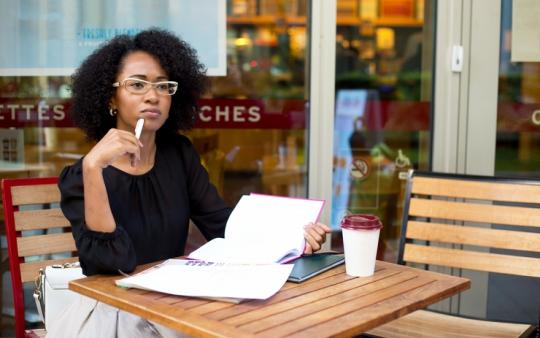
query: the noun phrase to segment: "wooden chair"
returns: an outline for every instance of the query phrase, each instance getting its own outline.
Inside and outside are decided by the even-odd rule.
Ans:
[[[70,231],[70,224],[59,208],[60,194],[57,184],[58,179],[54,177],[42,178],[4,179],[1,183],[6,229],[15,314],[15,332],[17,338],[40,336],[44,335],[44,330],[25,331],[23,283],[34,282],[40,269],[48,265],[78,261],[77,257],[72,257],[60,259],[48,259],[51,254],[60,253],[68,253],[72,256],[76,249],[74,240]],[[47,231],[54,228],[62,228],[63,232],[48,235]],[[37,236],[28,230],[43,230]],[[32,208],[27,206],[39,206]]]
[[[540,233],[529,229],[540,229],[540,181],[530,181],[491,177],[413,172],[409,171],[398,262],[402,264],[419,264],[424,267],[437,266],[540,278]],[[540,334],[534,326],[526,324],[505,323],[474,319],[420,310],[368,332],[368,335],[387,337],[531,337]],[[511,251],[513,254],[501,253],[499,249]],[[506,226],[504,230],[499,226],[490,227],[494,224]],[[477,248],[490,248],[486,252]],[[530,252],[537,256],[531,257]]]

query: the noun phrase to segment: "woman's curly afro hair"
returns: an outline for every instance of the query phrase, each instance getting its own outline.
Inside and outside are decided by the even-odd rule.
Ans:
[[[164,30],[152,28],[141,32],[134,36],[120,35],[115,37],[91,54],[82,64],[73,76],[71,117],[75,124],[85,132],[90,139],[99,140],[112,128],[116,127],[116,118],[109,115],[109,103],[116,89],[112,86],[121,67],[123,59],[130,53],[137,51],[144,51],[155,57],[167,74],[169,79],[179,83],[177,93],[173,95],[168,119],[160,129],[157,134],[160,138],[174,135],[180,130],[189,130],[193,125],[198,110],[197,101],[207,88],[208,81],[205,75],[206,69],[198,60],[195,50],[171,33]]]

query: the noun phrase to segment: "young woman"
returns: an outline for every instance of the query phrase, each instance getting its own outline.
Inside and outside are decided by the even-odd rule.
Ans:
[[[76,73],[73,80],[73,105],[70,113],[73,120],[91,139],[98,141],[88,154],[74,164],[65,168],[60,175],[61,206],[64,213],[71,223],[84,274],[131,272],[137,265],[183,255],[190,218],[207,239],[223,236],[225,225],[231,210],[219,196],[190,141],[177,132],[191,128],[198,110],[197,101],[207,88],[205,69],[190,46],[170,33],[162,30],[150,29],[133,36],[118,36],[105,44],[86,59]],[[148,336],[156,332],[164,336],[175,336],[175,332],[99,303],[83,298],[78,306],[66,312],[58,328],[48,329],[53,337],[84,336],[82,332],[101,337],[125,333],[113,331],[136,327],[141,336]],[[330,230],[325,224],[308,224],[305,231],[306,253],[318,250]],[[134,133],[135,125],[140,118],[144,119],[144,126],[138,140]],[[108,325],[103,313],[116,313],[117,322]],[[73,330],[66,329],[66,323],[72,323]],[[86,314],[87,320],[79,319]]]

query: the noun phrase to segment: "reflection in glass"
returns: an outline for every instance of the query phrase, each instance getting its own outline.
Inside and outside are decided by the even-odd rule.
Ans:
[[[518,176],[525,176],[536,175],[540,170],[540,87],[540,67],[538,62],[512,62],[511,40],[512,36],[512,1],[502,1],[501,36],[498,96],[496,160],[495,169],[496,174]]]
[[[405,174],[411,168],[429,170],[432,82],[434,25],[433,21],[434,5],[433,1],[381,1],[363,0],[356,2],[338,0],[336,42],[336,101],[335,108],[333,199],[331,225],[338,232],[341,217],[349,213],[368,213],[378,215],[383,223],[378,255],[379,259],[395,260],[401,221]],[[340,236],[336,235],[333,245],[336,249],[341,249]]]
[[[307,100],[306,45],[308,38],[306,27],[306,1],[228,1],[227,32],[227,76],[211,78],[212,90],[202,103],[202,109],[196,128],[189,135],[198,147],[210,175],[229,204],[234,205],[243,194],[252,192],[303,197],[307,195],[305,151],[306,147]],[[214,148],[202,145],[210,138],[215,138]]]

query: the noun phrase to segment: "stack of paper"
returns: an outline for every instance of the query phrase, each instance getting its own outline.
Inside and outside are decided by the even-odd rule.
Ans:
[[[278,264],[260,265],[244,265],[220,263],[211,263],[189,260],[169,259],[163,263],[155,266],[136,275],[116,281],[117,286],[137,288],[156,291],[175,295],[225,299],[229,301],[237,302],[243,299],[266,299],[272,296],[283,286],[292,270],[292,264],[282,265]]]

